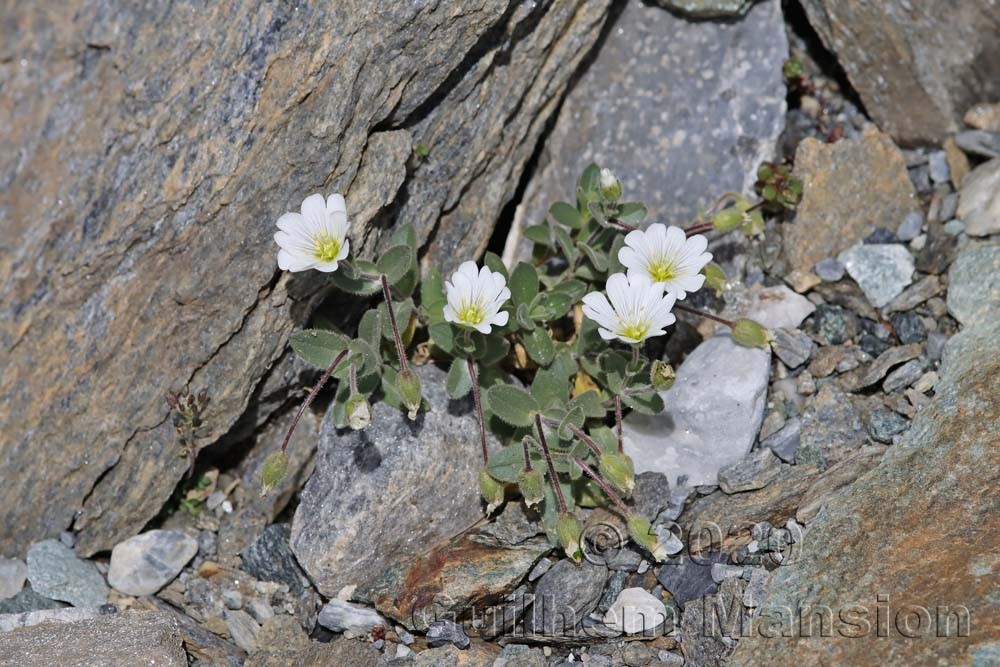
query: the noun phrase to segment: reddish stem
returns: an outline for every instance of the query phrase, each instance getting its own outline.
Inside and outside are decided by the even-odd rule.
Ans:
[[[488,464],[488,453],[485,429],[485,424],[477,378],[474,364],[471,357],[467,357],[467,365],[469,374],[472,381],[472,387],[479,425],[482,453],[484,465]]]
[[[527,441],[526,439],[522,439],[523,452],[525,465],[524,470],[529,473],[532,469],[532,465],[530,459],[530,453]]]
[[[288,431],[281,445],[280,451],[284,453],[295,429],[305,411],[325,384],[336,368],[349,351],[345,349],[338,354],[316,384],[311,390],[292,422]]]
[[[619,454],[623,454],[623,439],[622,416],[621,401],[620,396],[616,394],[615,397],[615,412],[617,431],[617,441]]]
[[[384,299],[386,304],[398,357],[399,361],[401,374],[405,376],[410,373],[404,347],[403,346],[393,307],[388,281],[385,275],[381,273],[380,278]]]
[[[583,441],[591,450],[596,456],[601,457],[602,452],[597,444],[584,432],[573,424],[567,424],[571,432]]]
[[[715,321],[730,327],[731,329],[735,324],[734,322],[710,313],[693,308],[685,306],[681,304],[675,303],[674,308],[683,312],[687,312],[693,314]]]
[[[691,236],[703,232],[711,231],[715,226],[711,223],[704,223],[690,227],[685,230],[686,236],[690,237]]]
[[[601,477],[592,469],[578,457],[573,457],[574,462],[596,483],[599,485],[604,492],[620,509],[626,518],[630,515],[628,508],[621,499]]]
[[[536,426],[539,436],[539,443],[546,461],[548,467],[550,479],[553,485],[561,513],[567,513],[568,510],[550,452],[547,445],[543,429],[540,415],[536,413],[535,418]]]

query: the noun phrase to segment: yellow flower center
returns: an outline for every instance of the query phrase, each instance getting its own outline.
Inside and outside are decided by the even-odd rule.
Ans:
[[[677,275],[677,267],[675,262],[665,258],[649,264],[648,271],[650,276],[654,282],[667,282],[673,280]]]
[[[326,235],[319,235],[314,238],[314,254],[321,262],[331,262],[337,260],[342,246],[341,241],[333,237]]]
[[[475,303],[468,303],[462,305],[457,314],[459,320],[474,325],[482,323],[485,318],[485,310],[482,305]]]
[[[650,329],[649,323],[645,322],[637,322],[624,325],[618,333],[622,336],[635,340],[643,340]]]

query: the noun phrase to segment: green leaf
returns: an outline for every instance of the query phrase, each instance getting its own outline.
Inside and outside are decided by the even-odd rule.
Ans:
[[[578,407],[587,418],[604,418],[607,412],[598,393],[591,389],[580,394],[571,399],[568,405],[572,409]]]
[[[546,247],[552,247],[551,231],[548,224],[542,224],[525,227],[523,232],[525,238],[534,243]]]
[[[393,301],[393,309],[397,324],[401,332],[407,327],[414,308],[412,300],[408,298],[402,301]],[[379,314],[382,321],[387,325],[382,328],[382,334],[385,339],[391,341],[393,338],[393,333],[389,318],[388,310],[384,301],[378,305]]]
[[[573,303],[579,302],[587,291],[587,285],[583,281],[572,279],[560,282],[550,290],[550,294],[565,294],[570,300]]]
[[[606,254],[593,248],[589,245],[578,241],[577,246],[584,254],[593,266],[599,272],[604,272],[608,270],[609,261]]]
[[[602,225],[606,225],[607,222],[602,202],[598,201],[590,201],[588,204],[588,211],[593,219]]]
[[[525,262],[520,262],[514,269],[510,278],[509,285],[512,300],[515,306],[523,304],[529,304],[539,292],[539,283],[536,270],[532,265]]]
[[[370,309],[362,317],[358,327],[358,337],[365,341],[377,349],[380,344],[382,327],[382,318],[378,309]]]
[[[551,321],[559,318],[566,314],[572,306],[573,302],[569,296],[563,293],[547,292],[541,292],[533,301],[529,312],[530,316],[537,321]]]
[[[452,325],[444,320],[430,325],[428,331],[431,339],[435,345],[450,354],[454,351],[454,329]]]
[[[575,206],[565,202],[557,202],[549,208],[549,215],[558,223],[572,229],[580,229],[583,221],[579,212]]]
[[[509,277],[507,269],[501,258],[493,252],[487,252],[484,257],[484,263],[491,271],[500,273],[508,283],[509,281]]]
[[[464,359],[456,358],[452,362],[447,375],[446,382],[446,392],[449,397],[453,399],[461,398],[468,394],[472,388],[472,379],[468,371],[467,363]]]
[[[443,319],[443,308],[447,302],[443,282],[439,271],[436,267],[432,267],[428,272],[421,284],[421,304],[429,319],[433,321],[439,321]]]
[[[527,427],[533,423],[535,413],[539,411],[539,406],[531,394],[514,386],[501,384],[490,387],[487,392],[490,408],[494,415],[510,425]]]
[[[487,468],[490,474],[499,481],[507,483],[516,483],[520,473],[524,468],[523,445],[518,441],[504,447],[497,452],[491,454]],[[537,448],[529,448],[529,454],[533,467],[543,469],[545,464],[541,454]]]
[[[531,386],[531,393],[541,409],[546,410],[554,406],[563,406],[569,398],[569,386],[567,381],[556,372],[548,369],[541,369],[536,373]]]
[[[569,440],[575,437],[572,431],[569,427],[571,425],[579,429],[582,429],[585,417],[581,408],[579,406],[569,409],[559,425],[557,432],[559,437],[564,440]]]
[[[478,360],[481,366],[486,367],[493,366],[508,355],[510,348],[510,343],[495,326],[493,332],[487,335],[479,334],[475,336],[475,350],[473,354],[474,358]]]
[[[611,249],[608,254],[609,263],[608,270],[609,274],[624,272],[626,269],[620,262],[618,258],[619,252],[625,245],[625,234],[616,234],[612,242]]]
[[[599,195],[600,191],[600,167],[595,163],[591,163],[585,168],[580,177],[578,184],[579,188],[589,195]]]
[[[566,229],[560,226],[553,227],[553,234],[566,260],[572,264],[575,260],[579,253],[575,247],[572,239]]]
[[[547,366],[553,359],[555,351],[553,342],[547,330],[543,327],[538,327],[521,338],[522,343],[531,359],[541,366]]]
[[[351,276],[348,271],[342,271],[338,270],[329,274],[330,280],[336,287],[345,292],[356,295],[366,296],[370,296],[380,292],[381,288],[380,282],[376,280],[370,280]]]
[[[545,486],[545,494],[542,506],[542,525],[550,542],[555,546],[560,546],[556,530],[556,525],[561,513],[553,486],[553,482],[549,478],[548,472],[546,469],[546,479],[550,480]],[[568,510],[572,511],[575,506],[574,495],[572,486],[566,482],[559,481]]]
[[[535,322],[531,318],[529,312],[529,304],[522,303],[516,308],[515,315],[518,326],[523,329],[530,331],[534,330],[536,326]]]
[[[650,415],[660,414],[665,407],[662,399],[657,392],[650,391],[634,395],[625,394],[621,394],[621,401],[627,406],[640,413]]]
[[[336,332],[324,330],[308,329],[293,333],[290,338],[291,345],[296,354],[305,361],[316,367],[324,369],[328,368],[339,353],[348,348],[349,342],[348,338]]]
[[[379,259],[377,263],[377,268],[378,272],[385,275],[387,280],[390,284],[394,284],[403,278],[411,268],[415,262],[415,254],[411,246],[401,245],[397,245],[388,249]]]
[[[647,208],[642,202],[628,202],[620,205],[617,219],[627,224],[634,226],[638,226],[645,220],[647,213]]]
[[[404,245],[415,249],[417,246],[417,240],[415,226],[411,223],[407,223],[396,228],[391,237],[391,242],[395,245]]]

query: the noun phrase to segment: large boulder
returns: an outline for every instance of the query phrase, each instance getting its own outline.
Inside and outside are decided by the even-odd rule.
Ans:
[[[284,350],[288,335],[308,314],[308,298],[324,284],[318,275],[292,276],[277,272],[272,237],[276,218],[314,191],[344,191],[352,219],[353,247],[369,256],[392,221],[414,223],[427,258],[445,269],[480,252],[569,79],[600,34],[609,0],[548,0],[530,4],[495,0],[378,4],[360,0],[302,5],[228,1],[168,10],[159,3],[72,2],[57,5],[18,4],[5,13],[0,52],[4,135],[0,157],[0,367],[0,478],[0,552],[15,556],[37,539],[54,536],[75,522],[84,556],[105,549],[140,530],[158,511],[188,467],[188,457],[170,422],[166,391],[207,387],[211,400],[195,444],[200,449],[226,433],[244,410],[260,379]],[[416,142],[430,148],[425,159],[413,157]]]
[[[1000,28],[1000,15],[995,0],[965,0],[949,3],[902,0],[802,0],[808,19],[828,49],[834,53],[871,116],[883,130],[903,143],[940,143],[947,133],[958,129],[962,114],[976,102],[991,102],[1000,97],[1000,50],[997,39]]]
[[[946,346],[934,402],[920,412],[901,442],[888,449],[880,464],[833,497],[811,523],[798,561],[779,568],[751,635],[740,640],[730,664],[736,666],[770,664],[834,664],[846,666],[880,664],[994,664],[997,653],[995,628],[1000,624],[1000,607],[996,603],[997,545],[1000,541],[1000,506],[994,491],[1000,487],[1000,449],[995,445],[1000,428],[1000,358],[993,352],[1000,343],[1000,323],[995,319],[959,333]],[[812,633],[800,632],[799,620],[812,623]]]

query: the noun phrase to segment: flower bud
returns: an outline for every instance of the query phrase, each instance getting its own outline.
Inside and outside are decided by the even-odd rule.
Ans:
[[[662,543],[648,520],[641,516],[637,515],[629,516],[627,524],[628,531],[631,538],[635,543],[648,551],[657,562],[663,562],[667,556],[667,552],[665,547]]]
[[[617,201],[622,196],[622,187],[621,183],[611,170],[603,167],[600,172],[600,184],[602,196],[607,200],[613,202]]]
[[[725,273],[721,266],[714,262],[710,262],[703,268],[702,272],[705,276],[705,285],[714,291],[719,297],[726,287],[727,278]]]
[[[361,394],[355,394],[348,399],[346,406],[346,411],[348,423],[353,430],[361,430],[367,427],[371,422],[371,407],[367,398]]]
[[[620,490],[630,495],[635,486],[634,475],[634,465],[632,459],[623,453],[606,453],[599,458],[599,470],[602,476]]]
[[[756,347],[766,349],[769,347],[771,340],[770,332],[760,324],[750,319],[739,319],[734,324],[732,331],[732,337],[734,341],[743,346],[748,347]]]
[[[408,416],[410,420],[415,420],[419,411],[422,399],[420,381],[416,374],[408,370],[400,373],[397,379],[397,387],[401,401],[408,411]]]
[[[479,474],[479,483],[481,494],[487,505],[486,515],[492,514],[504,501],[505,492],[504,485],[492,477],[486,468],[482,468]]]
[[[675,372],[671,365],[661,360],[657,359],[652,362],[650,372],[650,382],[654,389],[659,391],[666,390],[673,386],[675,378]]]
[[[284,478],[287,472],[287,459],[283,451],[277,451],[268,456],[264,463],[261,475],[261,497],[266,497]]]
[[[718,213],[712,218],[712,223],[715,230],[723,233],[732,231],[738,228],[743,223],[743,212],[735,207],[729,207]]]
[[[535,507],[539,505],[544,497],[544,479],[541,472],[537,469],[523,470],[518,477],[518,486],[525,502],[530,507]]]
[[[572,513],[564,512],[558,518],[556,526],[556,531],[559,542],[567,556],[577,563],[581,562],[583,554],[581,544],[583,529],[581,522]]]

